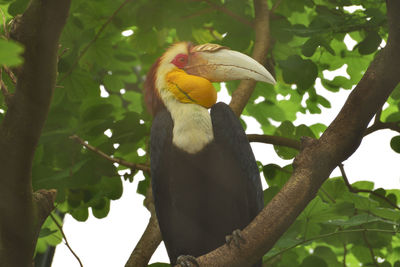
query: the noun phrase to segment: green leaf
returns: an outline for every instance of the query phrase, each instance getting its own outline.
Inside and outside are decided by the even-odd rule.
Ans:
[[[368,223],[379,221],[381,221],[381,219],[377,217],[370,214],[358,214],[360,215],[356,215],[347,220],[340,219],[328,221],[324,223],[334,225],[345,227],[349,227],[362,225]]]
[[[43,228],[41,230],[40,229],[39,238],[43,238],[53,234],[54,233],[58,232],[56,231],[58,230],[51,230],[48,228]]]
[[[93,77],[87,72],[81,69],[75,69],[67,76],[63,82],[64,89],[67,93],[68,98],[72,102],[79,102],[89,94],[89,92],[93,93],[94,92],[99,92],[99,86],[93,81]]]
[[[43,188],[45,184],[50,181],[55,182],[59,182],[60,180],[68,178],[73,174],[79,171],[84,165],[88,160],[89,159],[84,159],[71,166],[70,168],[54,173],[54,174],[47,177],[43,177],[42,179],[35,179],[35,186],[43,186]]]
[[[361,190],[373,190],[374,186],[374,182],[368,181],[359,181],[352,184],[352,186],[353,188]]]
[[[400,220],[400,211],[392,209],[376,207],[371,210],[373,214],[379,216],[379,217],[387,219],[391,221],[395,224],[397,224]]]
[[[319,246],[315,248],[314,251],[313,255],[325,260],[325,261],[329,267],[339,267],[343,266],[338,260],[336,253],[330,248],[326,246]]]
[[[296,55],[292,55],[285,60],[279,62],[283,72],[283,78],[286,83],[291,84],[297,84],[298,88],[302,90],[306,90],[310,88],[314,83],[318,75],[318,67],[313,61],[309,60],[303,60],[300,56]]]
[[[80,207],[82,208],[75,209],[71,211],[71,215],[78,221],[80,221],[82,222],[87,220],[89,215],[87,207]]]
[[[369,198],[356,194],[346,194],[344,197],[344,199],[348,200],[353,202],[356,208],[365,211],[369,211],[374,208],[378,206],[378,202],[375,201]]]
[[[393,137],[390,142],[390,145],[393,150],[398,153],[400,153],[400,135]]]
[[[20,64],[23,62],[23,58],[21,57],[21,53],[24,51],[23,46],[13,41],[8,41],[0,38],[0,65],[15,66]]]
[[[321,258],[316,256],[309,256],[305,258],[301,264],[300,267],[328,267],[327,263]]]
[[[271,20],[270,26],[271,30],[271,36],[273,36],[273,37],[281,42],[286,43],[292,40],[293,36],[293,32],[291,30],[292,25],[291,24],[285,17],[278,19],[274,20]]]
[[[292,171],[292,166],[288,165],[282,168],[277,165],[273,164],[270,164],[263,167],[263,172],[267,174],[265,175],[266,179],[266,182],[271,186],[277,186],[281,189],[286,182],[287,182],[291,175]]]
[[[150,179],[147,178],[143,180],[138,183],[137,193],[138,191],[138,193],[144,195],[145,197],[148,188],[150,185]]]
[[[360,262],[365,263],[371,262],[371,254],[369,248],[366,246],[356,245],[358,246],[354,246],[351,250],[352,253]]]
[[[110,208],[110,200],[105,200],[107,199],[102,198],[100,202],[100,203],[93,207],[92,208],[92,212],[95,217],[99,219],[106,217],[108,215]]]
[[[103,79],[104,85],[107,89],[114,92],[118,92],[125,86],[123,82],[119,76],[115,75],[105,75]]]
[[[21,14],[24,12],[29,2],[29,0],[16,0],[9,5],[8,9],[8,13],[13,16],[15,17],[16,15]]]
[[[277,129],[276,127],[275,135],[295,139],[296,135],[295,133],[296,129],[292,122],[286,121],[285,121],[281,123],[281,124]],[[274,146],[275,151],[278,155],[279,156],[284,159],[290,159],[296,156],[298,152],[298,151],[292,148],[290,148],[282,146]]]
[[[359,54],[365,55],[370,54],[376,51],[382,41],[382,39],[379,34],[378,32],[374,31],[368,33],[364,40],[357,45],[358,51],[361,53]]]
[[[128,108],[131,112],[132,111],[139,113],[139,114],[143,112],[142,99],[143,101],[143,95],[137,92],[133,91],[128,91],[122,96],[123,98],[124,99],[130,102],[129,106],[128,104]]]
[[[123,187],[121,179],[119,176],[115,176],[117,177],[102,177],[101,181],[101,185],[104,191],[104,195],[108,198],[114,200],[119,199],[122,195],[123,191]]]

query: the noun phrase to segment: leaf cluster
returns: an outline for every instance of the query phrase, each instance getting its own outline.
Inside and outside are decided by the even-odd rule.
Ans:
[[[112,1],[103,0],[93,1],[73,0],[68,21],[61,36],[58,66],[58,78],[49,115],[37,148],[32,168],[33,189],[58,189],[56,204],[58,211],[70,214],[81,222],[88,218],[90,210],[95,217],[102,218],[108,215],[111,200],[119,199],[123,192],[122,179],[132,181],[137,172],[107,161],[68,138],[76,134],[93,146],[113,157],[136,163],[149,163],[148,147],[151,118],[145,107],[142,94],[144,77],[152,64],[168,46],[178,41],[190,41],[196,43],[212,42],[249,54],[253,49],[255,37],[252,22],[254,18],[253,1],[231,1],[223,0],[201,1],[164,0]],[[254,118],[260,123],[264,133],[297,139],[303,136],[318,138],[327,126],[320,123],[308,126],[293,123],[299,113],[321,113],[322,108],[330,108],[331,104],[319,90],[339,91],[353,88],[358,82],[371,61],[384,45],[387,38],[385,2],[369,0],[308,0],[286,1],[273,0],[268,3],[276,7],[270,18],[271,41],[266,67],[274,74],[278,82],[275,87],[259,83],[243,113]],[[318,195],[264,259],[274,266],[336,266],[345,260],[350,266],[373,263],[372,257],[384,259],[384,266],[399,266],[400,242],[399,237],[384,231],[398,231],[399,211],[366,193],[358,195],[348,191],[339,177],[327,181]],[[293,167],[270,164],[263,168],[269,187],[265,192],[266,204],[289,178]],[[23,48],[7,38],[9,29],[0,26],[0,63],[18,69]],[[400,85],[388,99],[381,116],[382,122],[400,122]],[[26,8],[29,0],[0,0],[0,7],[5,15],[6,25]],[[49,239],[57,235],[51,222],[46,221],[37,247],[40,252],[48,245],[56,245]],[[275,151],[281,158],[292,159],[298,152],[290,148],[275,146]],[[396,204],[400,196],[399,191],[377,189]],[[1,78],[11,94],[16,90],[11,78],[3,73]],[[0,93],[0,124],[7,109],[4,97]],[[145,173],[146,179],[140,183],[138,191],[144,195],[149,185],[149,177]],[[391,140],[392,149],[400,153],[400,135]],[[238,82],[225,83],[230,93],[237,87]],[[346,75],[329,75],[339,68],[346,69]],[[372,189],[372,183],[364,182],[353,186]],[[349,38],[355,42],[354,47],[349,47],[343,42]],[[355,12],[349,12],[347,7],[355,5],[359,7]]]
[[[382,198],[370,193],[354,193],[350,192],[343,181],[342,177],[328,179],[324,184],[317,195],[300,215],[295,222],[276,244],[264,257],[264,261],[270,266],[345,266],[361,266],[377,266],[379,260],[379,266],[399,266],[400,262],[399,254],[400,248],[400,208],[395,208]],[[276,165],[268,165],[263,168],[269,188],[264,191],[266,205],[280,189],[291,174],[291,166],[280,167]],[[362,181],[351,185],[356,189],[369,190],[385,198],[397,206],[399,202],[400,190],[385,190],[381,188],[375,189],[372,182]]]

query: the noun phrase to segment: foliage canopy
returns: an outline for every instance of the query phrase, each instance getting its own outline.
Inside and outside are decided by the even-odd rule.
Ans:
[[[225,0],[185,1],[181,0],[95,1],[73,0],[67,23],[61,36],[58,67],[58,79],[47,121],[36,150],[32,172],[33,190],[57,188],[57,210],[71,214],[76,220],[86,221],[90,209],[96,218],[106,218],[110,208],[110,201],[120,198],[123,188],[121,179],[133,180],[137,169],[118,174],[127,167],[110,162],[76,143],[69,137],[76,134],[108,155],[134,163],[149,164],[148,147],[151,118],[144,106],[142,91],[145,74],[152,64],[170,44],[184,40],[200,43],[213,42],[249,54],[254,46],[255,35],[252,24],[255,13],[252,1]],[[271,43],[266,67],[273,72],[279,82],[274,86],[258,83],[243,113],[256,119],[261,125],[264,133],[298,140],[302,136],[318,138],[326,128],[324,124],[304,125],[293,125],[297,113],[321,113],[321,107],[330,108],[330,101],[317,93],[316,82],[320,81],[325,90],[336,92],[353,88],[359,81],[375,55],[379,53],[388,37],[385,1],[337,0],[312,0],[282,1],[278,0],[268,3],[275,8],[270,20]],[[400,237],[399,233],[400,213],[400,190],[375,189],[372,182],[364,181],[353,184],[361,193],[350,192],[341,176],[327,180],[316,197],[301,214],[290,228],[263,258],[271,266],[343,266],[343,261],[349,266],[400,266]],[[261,168],[270,187],[264,191],[267,204],[290,177],[293,165],[281,166],[272,163]],[[0,38],[0,63],[13,68],[22,63],[20,44]],[[43,226],[37,247],[37,252],[43,252],[50,245],[57,245],[61,236],[53,222],[49,218]],[[381,116],[382,123],[400,122],[400,85],[389,98]],[[8,22],[25,10],[28,0],[0,0],[0,6]],[[275,145],[275,152],[283,159],[293,159],[297,153],[296,149]],[[337,76],[331,81],[324,76],[324,70],[335,70],[346,65],[347,77]],[[2,79],[11,93],[16,89],[12,78],[3,72]],[[0,124],[7,109],[5,98],[0,93]],[[390,141],[391,148],[400,154],[400,135]],[[145,194],[150,181],[146,173],[146,180],[140,183],[138,194]],[[346,35],[358,43],[353,49],[348,48],[344,42]],[[228,82],[227,87],[230,93],[237,87],[238,82]],[[356,5],[360,8],[350,13],[346,7]],[[7,32],[2,28],[1,33],[7,37]]]

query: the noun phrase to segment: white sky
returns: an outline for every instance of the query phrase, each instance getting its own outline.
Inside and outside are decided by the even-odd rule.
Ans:
[[[109,215],[103,219],[98,219],[91,215],[87,221],[83,223],[75,221],[70,215],[66,215],[64,223],[64,230],[70,245],[81,259],[85,267],[112,267],[124,266],[131,252],[143,233],[149,219],[149,213],[142,204],[144,198],[136,193],[137,183],[144,177],[137,175],[133,183],[124,182],[124,191],[122,197],[116,201],[112,201]],[[390,138],[398,134],[388,130],[381,130],[366,137],[357,151],[344,164],[350,183],[359,180],[367,180],[374,181],[376,186],[388,189],[400,188],[400,175],[397,165],[400,161],[400,155],[392,151],[389,144]],[[319,122],[329,125],[343,105],[350,91],[343,90],[339,93],[332,93],[318,86],[318,93],[322,95],[331,101],[332,109],[322,108],[322,114],[298,114],[298,118],[295,122],[296,126],[303,123],[309,125]],[[283,166],[291,163],[291,160],[287,161],[280,159],[275,153],[272,146],[267,144],[252,143],[252,147],[257,159],[264,164],[273,163]],[[57,247],[52,267],[74,267],[79,265],[65,245],[61,244]],[[160,245],[150,262],[169,262],[164,246]],[[262,133],[260,126],[255,119],[246,118],[247,126],[247,133]],[[230,98],[225,89],[222,89],[218,96],[219,100],[228,103]],[[330,177],[341,176],[337,168]],[[327,73],[326,75],[335,75],[335,73]],[[267,185],[263,181],[264,188]]]

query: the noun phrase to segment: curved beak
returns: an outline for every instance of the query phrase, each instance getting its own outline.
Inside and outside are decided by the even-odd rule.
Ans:
[[[268,82],[266,83],[276,84],[276,82],[272,75],[259,63],[251,57],[236,51],[230,50],[226,47],[221,46],[214,44],[207,44],[195,46],[190,49],[189,62],[184,68],[187,73],[193,75],[200,76],[207,79],[212,82],[221,82],[225,81],[249,79],[257,81]]]

